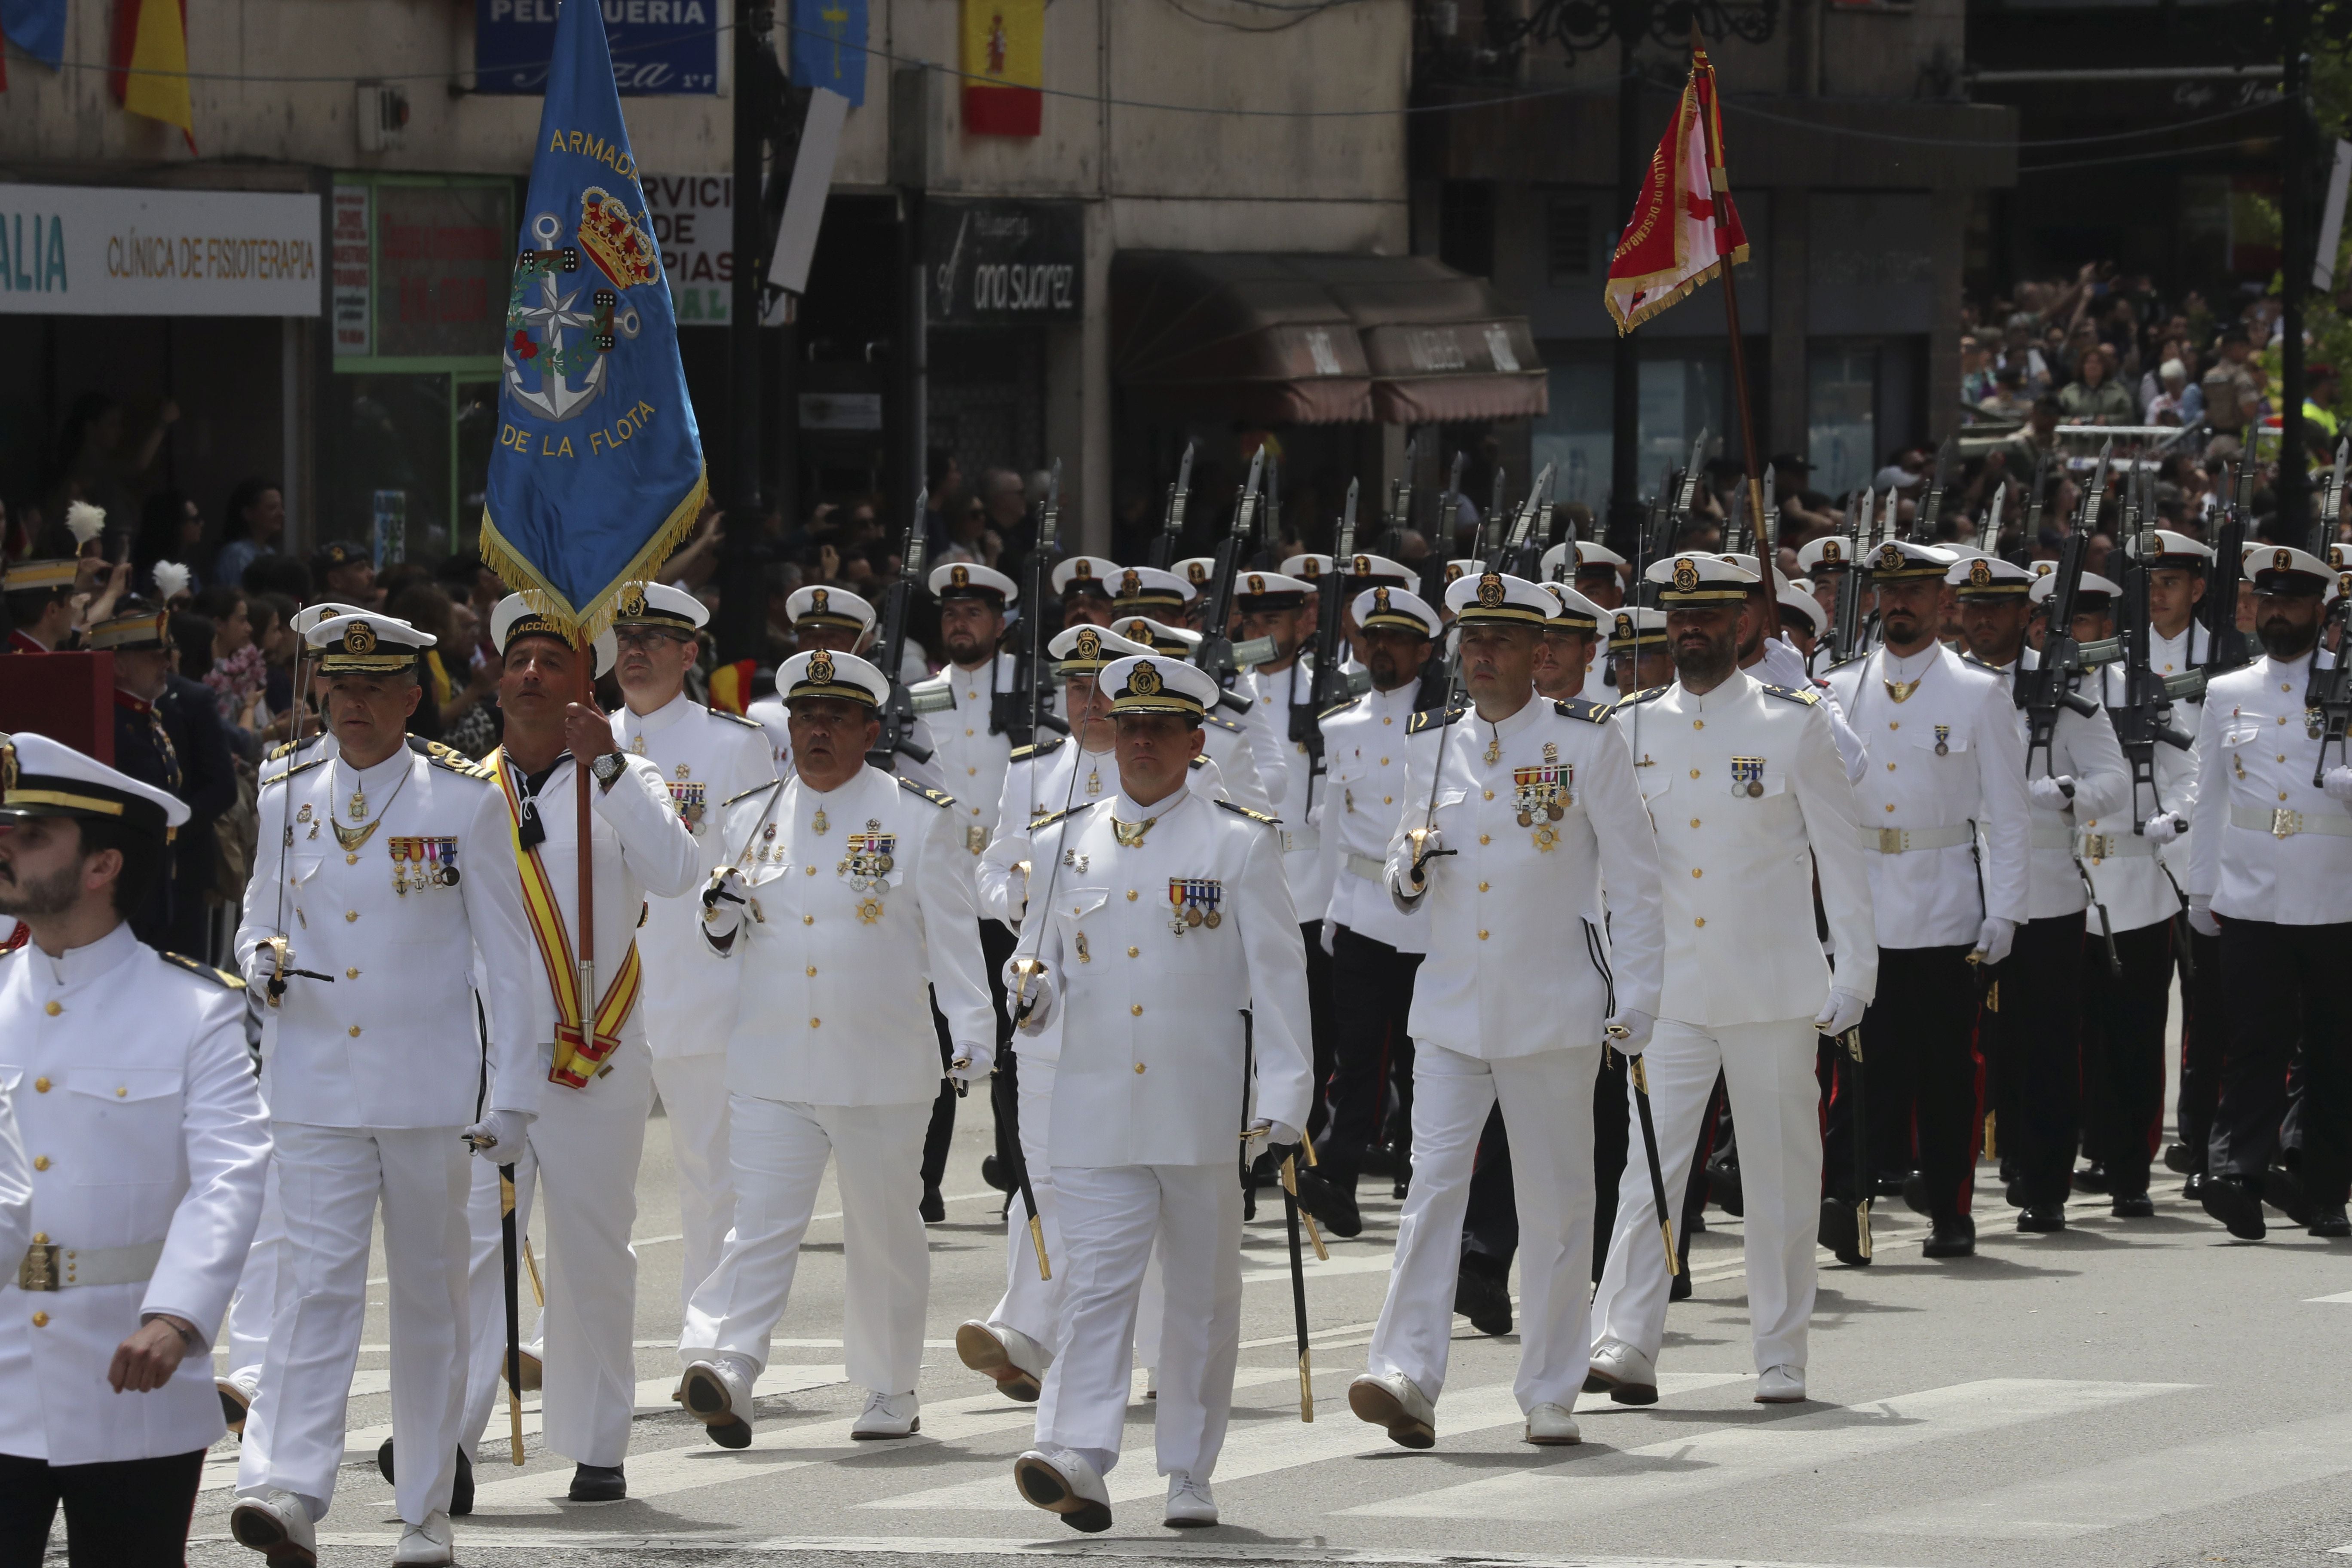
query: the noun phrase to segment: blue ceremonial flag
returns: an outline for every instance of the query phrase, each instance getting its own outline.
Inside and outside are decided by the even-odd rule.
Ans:
[[[867,0],[793,0],[789,13],[790,43],[789,47],[790,79],[795,86],[826,89],[846,98],[853,108],[865,102],[867,59],[866,49],[868,30]]]
[[[607,625],[626,585],[648,579],[697,521],[708,490],[700,443],[678,353],[675,311],[618,100],[600,5],[576,1],[561,9],[507,313],[497,445],[489,463],[480,546],[484,561],[537,609],[591,636]]]

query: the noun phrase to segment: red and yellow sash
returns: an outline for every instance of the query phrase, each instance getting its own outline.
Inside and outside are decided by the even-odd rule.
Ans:
[[[558,1014],[550,1081],[576,1089],[588,1085],[619,1045],[618,1031],[636,1005],[641,986],[641,961],[634,938],[596,1008],[592,1029],[583,1029],[579,971],[553,885],[536,847],[524,848],[520,835],[521,800],[510,762],[501,747],[488,757],[506,795],[528,920],[539,947]]]

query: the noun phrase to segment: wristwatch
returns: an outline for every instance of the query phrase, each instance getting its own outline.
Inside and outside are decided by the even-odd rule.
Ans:
[[[617,751],[603,754],[591,762],[590,770],[601,787],[609,789],[624,772],[625,764],[624,755]]]

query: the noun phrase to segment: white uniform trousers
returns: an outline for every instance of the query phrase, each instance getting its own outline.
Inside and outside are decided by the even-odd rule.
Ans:
[[[346,1407],[366,1310],[370,1243],[376,1204],[382,1201],[389,1294],[390,1375],[394,1426],[403,1451],[420,1460],[399,1467],[396,1498],[400,1518],[414,1525],[447,1508],[453,1485],[465,1363],[466,1191],[470,1160],[457,1127],[368,1131],[278,1121],[271,1128],[286,1231],[281,1268],[288,1272],[238,1464],[237,1489],[243,1496],[279,1488],[309,1499],[315,1519],[324,1517],[345,1451]]]
[[[542,1271],[547,1300],[541,1318],[542,1404],[546,1446],[576,1463],[617,1467],[625,1457],[636,1397],[634,1352],[636,1259],[630,1239],[636,1206],[635,1184],[650,1107],[652,1058],[639,1041],[628,1040],[610,1058],[614,1069],[582,1090],[550,1085],[515,1167],[518,1232],[530,1230],[547,1239]],[[506,1344],[500,1195],[496,1164],[478,1159],[468,1209],[471,1236],[471,1352],[463,1422],[464,1439],[470,1458],[502,1398]],[[519,1258],[519,1302],[527,1332],[531,1287]],[[543,1184],[550,1203],[544,1223],[530,1225],[534,1192]]]
[[[729,1098],[737,1208],[718,1265],[689,1301],[678,1353],[683,1363],[717,1351],[744,1355],[763,1368],[769,1358],[770,1337],[787,1307],[800,1251],[829,1157],[837,1162],[845,1232],[844,1354],[847,1381],[886,1395],[913,1393],[920,1371],[930,1268],[925,1226],[920,1215],[922,1148],[932,1102],[831,1107],[738,1095]]]
[[[1058,1197],[1045,1152],[1055,1063],[1021,1058],[1018,1073],[1018,1129],[1020,1144],[1036,1201],[1053,1279],[1041,1279],[1025,1205],[1016,1188],[1007,1211],[1007,1268],[1005,1292],[985,1320],[992,1324],[1014,1329],[1048,1351],[1056,1351],[1060,1301],[1065,1279]]]
[[[1661,1018],[1644,1057],[1665,1192],[1679,1221],[1700,1122],[1719,1069],[1726,1081],[1736,1127],[1744,1205],[1743,1239],[1755,1363],[1759,1373],[1776,1365],[1806,1366],[1808,1328],[1817,1289],[1815,1255],[1822,1187],[1822,1139],[1815,1032],[1809,1018],[1706,1028]],[[1659,1353],[1670,1285],[1647,1168],[1637,1149],[1623,1172],[1610,1251],[1591,1311],[1598,1333],[1630,1344],[1654,1362]]]
[[[278,1163],[274,1156],[267,1167],[261,1214],[248,1254],[230,1301],[226,1325],[228,1354],[222,1374],[234,1379],[257,1377],[277,1316],[281,1285],[290,1279],[290,1273],[282,1268],[286,1243],[286,1228]]]
[[[666,1112],[677,1182],[683,1246],[680,1298],[682,1310],[701,1281],[715,1268],[733,1218],[735,1195],[729,1141],[725,1055],[724,1050],[685,1057],[653,1058],[653,1079]]]
[[[1416,1040],[1413,1076],[1412,1184],[1402,1212],[1391,1281],[1367,1358],[1373,1373],[1402,1373],[1433,1402],[1443,1388],[1450,1347],[1464,1221],[1476,1147],[1489,1110],[1499,1100],[1510,1146],[1519,1226],[1521,1353],[1514,1391],[1523,1411],[1549,1403],[1572,1408],[1589,1369],[1590,1276],[1594,1202],[1591,1100],[1601,1051],[1599,1044],[1486,1061]]]
[[[1241,1301],[1242,1194],[1234,1163],[1199,1166],[1057,1167],[1053,1173],[1061,1213],[1062,1254],[1055,1261],[1057,1274],[1066,1269],[1055,1360],[1045,1382],[1037,1415],[1037,1441],[1077,1450],[1106,1473],[1118,1462],[1132,1377],[1131,1349],[1147,1268],[1156,1244],[1164,1251],[1164,1321],[1160,1342],[1155,1434],[1159,1473],[1209,1479],[1225,1437],[1237,1357]]]

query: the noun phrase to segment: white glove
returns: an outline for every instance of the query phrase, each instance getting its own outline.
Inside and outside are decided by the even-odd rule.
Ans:
[[[2159,847],[2172,843],[2185,834],[2189,826],[2186,818],[2177,812],[2158,812],[2147,818],[2143,826],[2144,836],[2150,844]],[[2342,770],[2351,773],[2352,770]]]
[[[1320,923],[1319,945],[1327,956],[1334,956],[1337,923],[1327,917]]]
[[[2063,811],[2070,808],[2073,803],[2073,787],[2074,782],[2070,775],[2029,780],[2029,795],[2033,805],[2048,810]]]
[[[1297,1146],[1303,1142],[1303,1134],[1287,1124],[1260,1117],[1250,1125],[1253,1141],[1262,1139],[1270,1146]]]
[[[741,923],[748,903],[747,884],[739,868],[729,866],[718,870],[702,893],[704,928],[707,938],[715,942],[722,943],[730,941]]]
[[[1652,1037],[1655,1020],[1652,1016],[1635,1009],[1624,1008],[1605,1021],[1605,1043],[1629,1058],[1642,1054]]]
[[[512,1163],[522,1151],[532,1117],[509,1109],[488,1111],[481,1121],[465,1129],[462,1135],[475,1154],[499,1164]]]
[[[1016,1000],[1013,1005],[1017,1027],[1024,1034],[1035,1035],[1043,1029],[1053,1016],[1057,1000],[1057,992],[1051,972],[1040,963],[1016,956],[1006,961],[1000,976],[1010,997],[1025,997],[1026,1013],[1020,1011],[1024,1004]],[[1035,965],[1024,978],[1018,966],[1028,963]]]
[[[2221,931],[2220,922],[2213,914],[2210,897],[2195,896],[2190,899],[2188,910],[2188,919],[2192,931],[2200,935],[2217,938]]]
[[[2343,804],[2352,804],[2352,765],[2339,765],[2326,771],[2323,777],[2322,787],[2332,799]]]
[[[2017,922],[1999,917],[1987,917],[1981,925],[1975,945],[1975,955],[1986,965],[1998,964],[2008,956],[2011,949]]]
[[[955,1052],[947,1075],[951,1079],[967,1084],[984,1079],[993,1068],[993,1049],[992,1045],[964,1041],[955,1043]]]
[[[1816,1033],[1834,1038],[1843,1036],[1860,1024],[1868,1005],[1864,999],[1849,990],[1834,987],[1830,993],[1813,1024]]]

